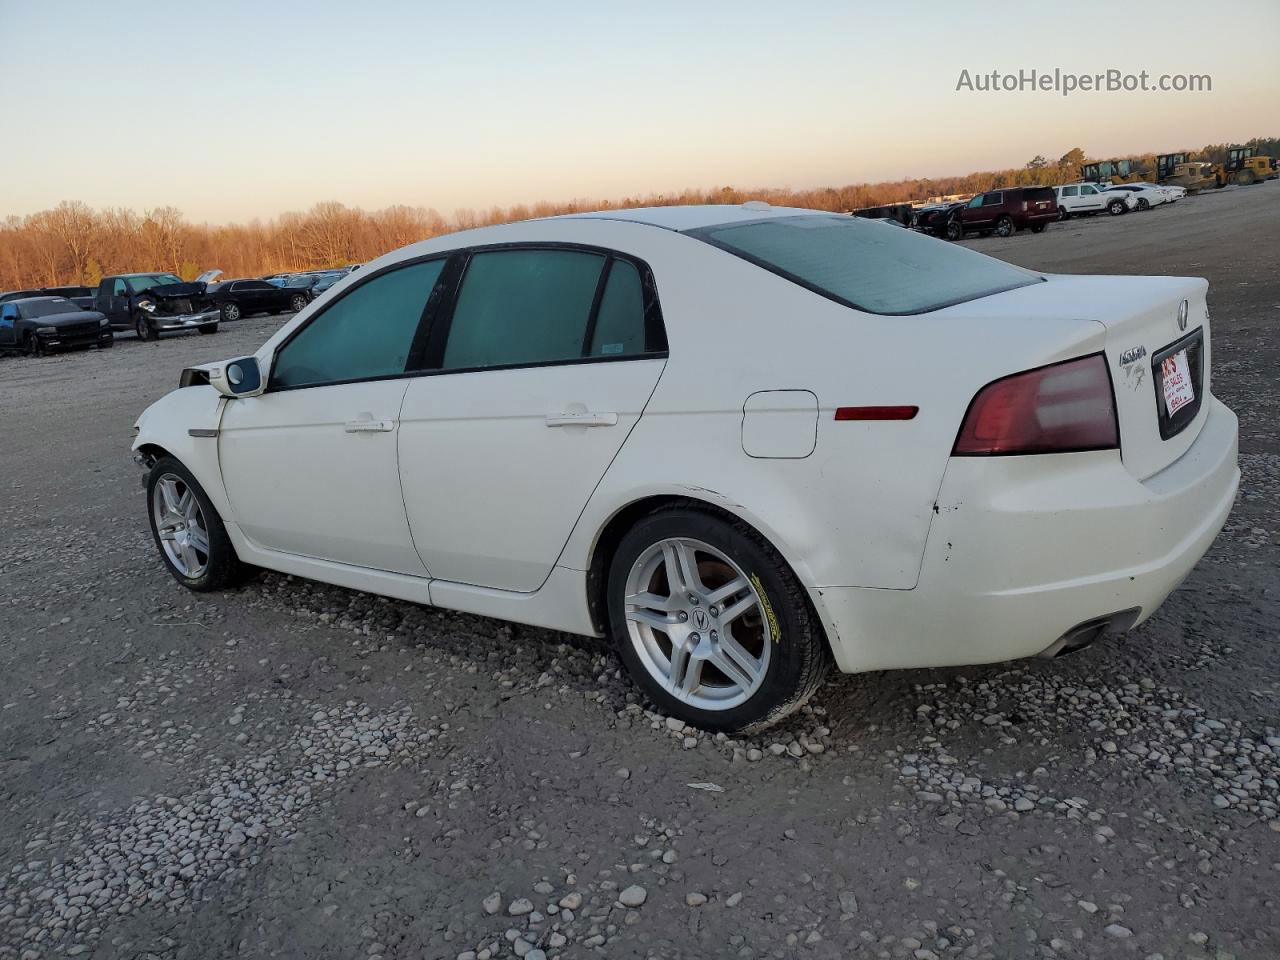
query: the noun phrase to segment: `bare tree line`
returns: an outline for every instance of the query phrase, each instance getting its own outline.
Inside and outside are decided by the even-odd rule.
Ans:
[[[222,268],[228,276],[253,276],[338,266],[364,261],[401,246],[452,231],[496,223],[589,210],[668,204],[740,203],[753,198],[773,204],[839,211],[1017,185],[1062,183],[1077,179],[1084,152],[1076,147],[1054,163],[1039,155],[1022,167],[947,177],[910,179],[801,190],[774,188],[743,190],[727,187],[630,197],[615,201],[578,200],[491,208],[487,210],[461,209],[446,218],[432,208],[396,206],[369,212],[331,201],[319,203],[304,213],[289,212],[267,221],[220,225],[188,223],[178,208],[162,207],[138,213],[128,209],[95,210],[78,201],[65,201],[52,209],[0,221],[0,290],[78,283],[95,284],[102,275],[132,271],[168,271],[189,279],[211,267]],[[1247,142],[1256,152],[1273,155],[1280,149],[1277,138],[1260,138]],[[1223,160],[1227,147],[1219,143],[1195,152],[1209,159]],[[1154,167],[1152,155],[1135,155],[1139,165]]]

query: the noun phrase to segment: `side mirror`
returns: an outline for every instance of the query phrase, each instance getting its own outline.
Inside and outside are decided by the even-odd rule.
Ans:
[[[259,395],[265,390],[261,369],[255,356],[248,356],[213,364],[208,367],[208,382],[220,393],[229,397],[247,397]]]

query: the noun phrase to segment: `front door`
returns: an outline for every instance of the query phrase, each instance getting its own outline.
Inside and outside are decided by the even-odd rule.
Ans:
[[[259,545],[276,551],[380,570],[423,576],[428,574],[412,542],[401,495],[397,451],[401,406],[414,364],[414,347],[426,304],[441,271],[443,259],[407,265],[376,276],[347,292],[300,328],[274,354],[266,394],[229,401],[220,425],[219,452],[227,494],[243,533]]]
[[[603,252],[547,248],[476,251],[469,256],[452,312],[432,334],[436,370],[411,381],[400,416],[399,451],[404,500],[415,544],[433,578],[527,593],[538,589],[550,573],[588,499],[642,413],[665,365],[666,344],[651,280],[644,265]]]

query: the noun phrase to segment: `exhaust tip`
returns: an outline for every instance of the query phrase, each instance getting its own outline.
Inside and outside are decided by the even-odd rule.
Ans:
[[[1105,636],[1123,634],[1136,623],[1141,613],[1141,608],[1131,608],[1101,617],[1092,618],[1071,628],[1037,656],[1044,658],[1058,658],[1083,650]]]

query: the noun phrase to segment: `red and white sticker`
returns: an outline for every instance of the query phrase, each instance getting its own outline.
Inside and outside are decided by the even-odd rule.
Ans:
[[[1186,350],[1181,350],[1161,362],[1163,392],[1168,416],[1172,417],[1181,408],[1194,401],[1195,397]]]

